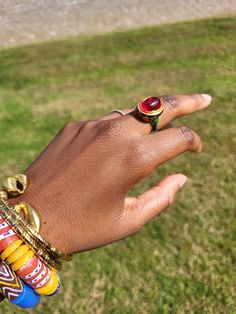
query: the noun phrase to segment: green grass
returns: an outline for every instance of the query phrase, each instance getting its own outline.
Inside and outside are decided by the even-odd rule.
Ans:
[[[147,28],[139,30],[109,34],[104,36],[84,37],[0,51],[0,179],[7,175],[24,170],[62,125],[71,120],[89,119],[107,113],[112,109],[134,106],[141,97],[152,94],[197,93],[210,93],[214,99],[210,108],[175,123],[187,125],[201,135],[204,143],[204,149],[201,155],[186,154],[162,166],[149,178],[140,184],[132,193],[136,194],[149,188],[165,175],[176,172],[184,172],[190,179],[184,189],[179,193],[174,206],[148,225],[136,236],[107,247],[75,256],[73,262],[67,264],[62,273],[62,293],[54,298],[44,298],[34,313],[135,313],[236,313],[236,216],[235,212],[236,186],[236,144],[235,77],[236,51],[235,36],[236,18],[224,18]],[[0,308],[0,313],[26,313],[4,302]]]

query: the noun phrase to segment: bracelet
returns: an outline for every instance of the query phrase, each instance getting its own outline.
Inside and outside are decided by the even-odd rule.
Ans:
[[[21,223],[25,224],[24,220],[19,214],[14,211],[14,207],[4,200],[0,200],[0,214],[7,222],[22,240],[42,259],[49,265],[60,270],[62,267],[61,261],[53,260],[51,257],[36,240],[35,238],[31,237],[31,236],[22,225]]]
[[[35,298],[34,290],[38,294],[43,294],[48,295],[55,294],[59,291],[60,283],[58,276],[54,274],[55,270],[50,268],[43,263],[45,262],[42,261],[20,240],[15,240],[14,236],[14,232],[9,225],[8,226],[1,216],[0,219],[0,236],[4,234],[9,241],[9,245],[1,254],[1,259],[6,259],[5,263],[11,267],[12,271],[16,271],[16,274],[26,283],[25,287],[35,302],[38,303],[39,297]],[[6,271],[0,271],[0,285],[3,295],[7,298],[14,303],[11,295],[8,294],[6,283],[4,287],[4,281],[6,278],[9,282],[9,278],[6,275]],[[27,295],[23,294],[21,297],[21,302],[17,304],[22,307],[32,307],[33,302],[29,303],[26,299]],[[6,228],[11,230],[13,232],[5,231]],[[2,264],[0,262],[0,270]],[[15,249],[13,252],[13,246]]]
[[[15,274],[10,268],[6,262],[2,261],[0,263],[0,288],[2,293],[1,294],[11,302],[23,308],[30,308],[34,307],[38,304],[40,300],[40,296],[17,276]]]
[[[15,210],[20,214],[21,211],[23,211],[25,216],[26,216],[27,222],[23,219],[22,218],[20,222],[30,235],[36,239],[47,251],[50,256],[56,261],[69,260],[71,259],[71,255],[66,255],[48,242],[39,234],[40,228],[40,220],[38,215],[36,211],[29,205],[23,202],[22,202],[15,206]],[[31,224],[29,221],[30,218]]]
[[[27,204],[25,203],[21,203],[15,206],[16,211],[19,213],[23,212],[25,219],[21,218],[22,219],[17,218],[19,222],[27,231],[30,235],[34,238],[47,250],[49,255],[56,261],[67,260],[72,260],[70,255],[66,255],[46,241],[39,233],[40,229],[40,219],[37,211]],[[30,180],[26,175],[22,174],[18,174],[8,178],[3,182],[2,191],[0,191],[0,198],[5,204],[5,206],[9,208],[9,212],[13,212],[14,208],[7,202],[8,196],[9,195],[13,197],[17,197],[25,192],[29,185]]]
[[[51,296],[57,294],[60,288],[60,281],[56,269],[61,269],[63,260],[69,260],[72,256],[67,256],[49,243],[39,234],[40,228],[40,218],[36,210],[26,203],[19,203],[14,207],[8,201],[8,196],[16,197],[24,193],[29,184],[29,178],[23,174],[19,174],[8,178],[4,181],[0,195],[0,301],[5,297],[11,302],[24,308],[34,307],[39,303],[40,295],[44,295]],[[10,277],[14,282],[13,286],[9,281]],[[12,293],[8,293],[10,288]]]

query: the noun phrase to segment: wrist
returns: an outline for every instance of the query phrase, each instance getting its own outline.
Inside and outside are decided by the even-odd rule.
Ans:
[[[63,234],[65,230],[62,228],[63,231],[61,231],[61,220],[59,219],[60,215],[57,214],[53,211],[51,206],[49,206],[41,196],[29,190],[25,193],[15,198],[10,199],[9,202],[13,205],[23,202],[28,204],[35,209],[36,209],[40,217],[41,222],[41,226],[39,234],[49,243],[54,246],[65,254],[71,254],[71,250],[69,246],[70,242],[68,238]]]

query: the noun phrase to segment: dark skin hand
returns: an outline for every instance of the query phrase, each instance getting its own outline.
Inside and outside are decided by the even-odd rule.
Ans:
[[[151,189],[143,194],[136,197],[127,197],[127,193],[142,179],[150,174],[161,164],[187,151],[200,152],[202,144],[198,135],[184,126],[180,127],[170,127],[169,125],[173,119],[204,109],[211,103],[211,96],[201,94],[189,96],[165,96],[161,97],[165,109],[159,120],[158,132],[151,132],[151,125],[142,121],[133,109],[123,110],[126,114],[122,116],[117,113],[109,114],[101,118],[85,122],[75,122],[67,124],[55,137],[42,153],[25,172],[29,176],[31,183],[27,192],[13,201],[16,202],[25,201],[38,210],[42,219],[42,226],[41,233],[47,240],[67,254],[83,251],[99,247],[127,237],[137,232],[149,221],[172,204],[176,193],[184,184],[187,178],[182,174],[175,174],[168,176]]]

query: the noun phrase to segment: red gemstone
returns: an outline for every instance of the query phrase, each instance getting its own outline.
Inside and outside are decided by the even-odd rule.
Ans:
[[[146,112],[155,111],[159,109],[160,109],[161,105],[161,102],[159,98],[157,97],[150,97],[146,99],[140,104],[141,109]]]

